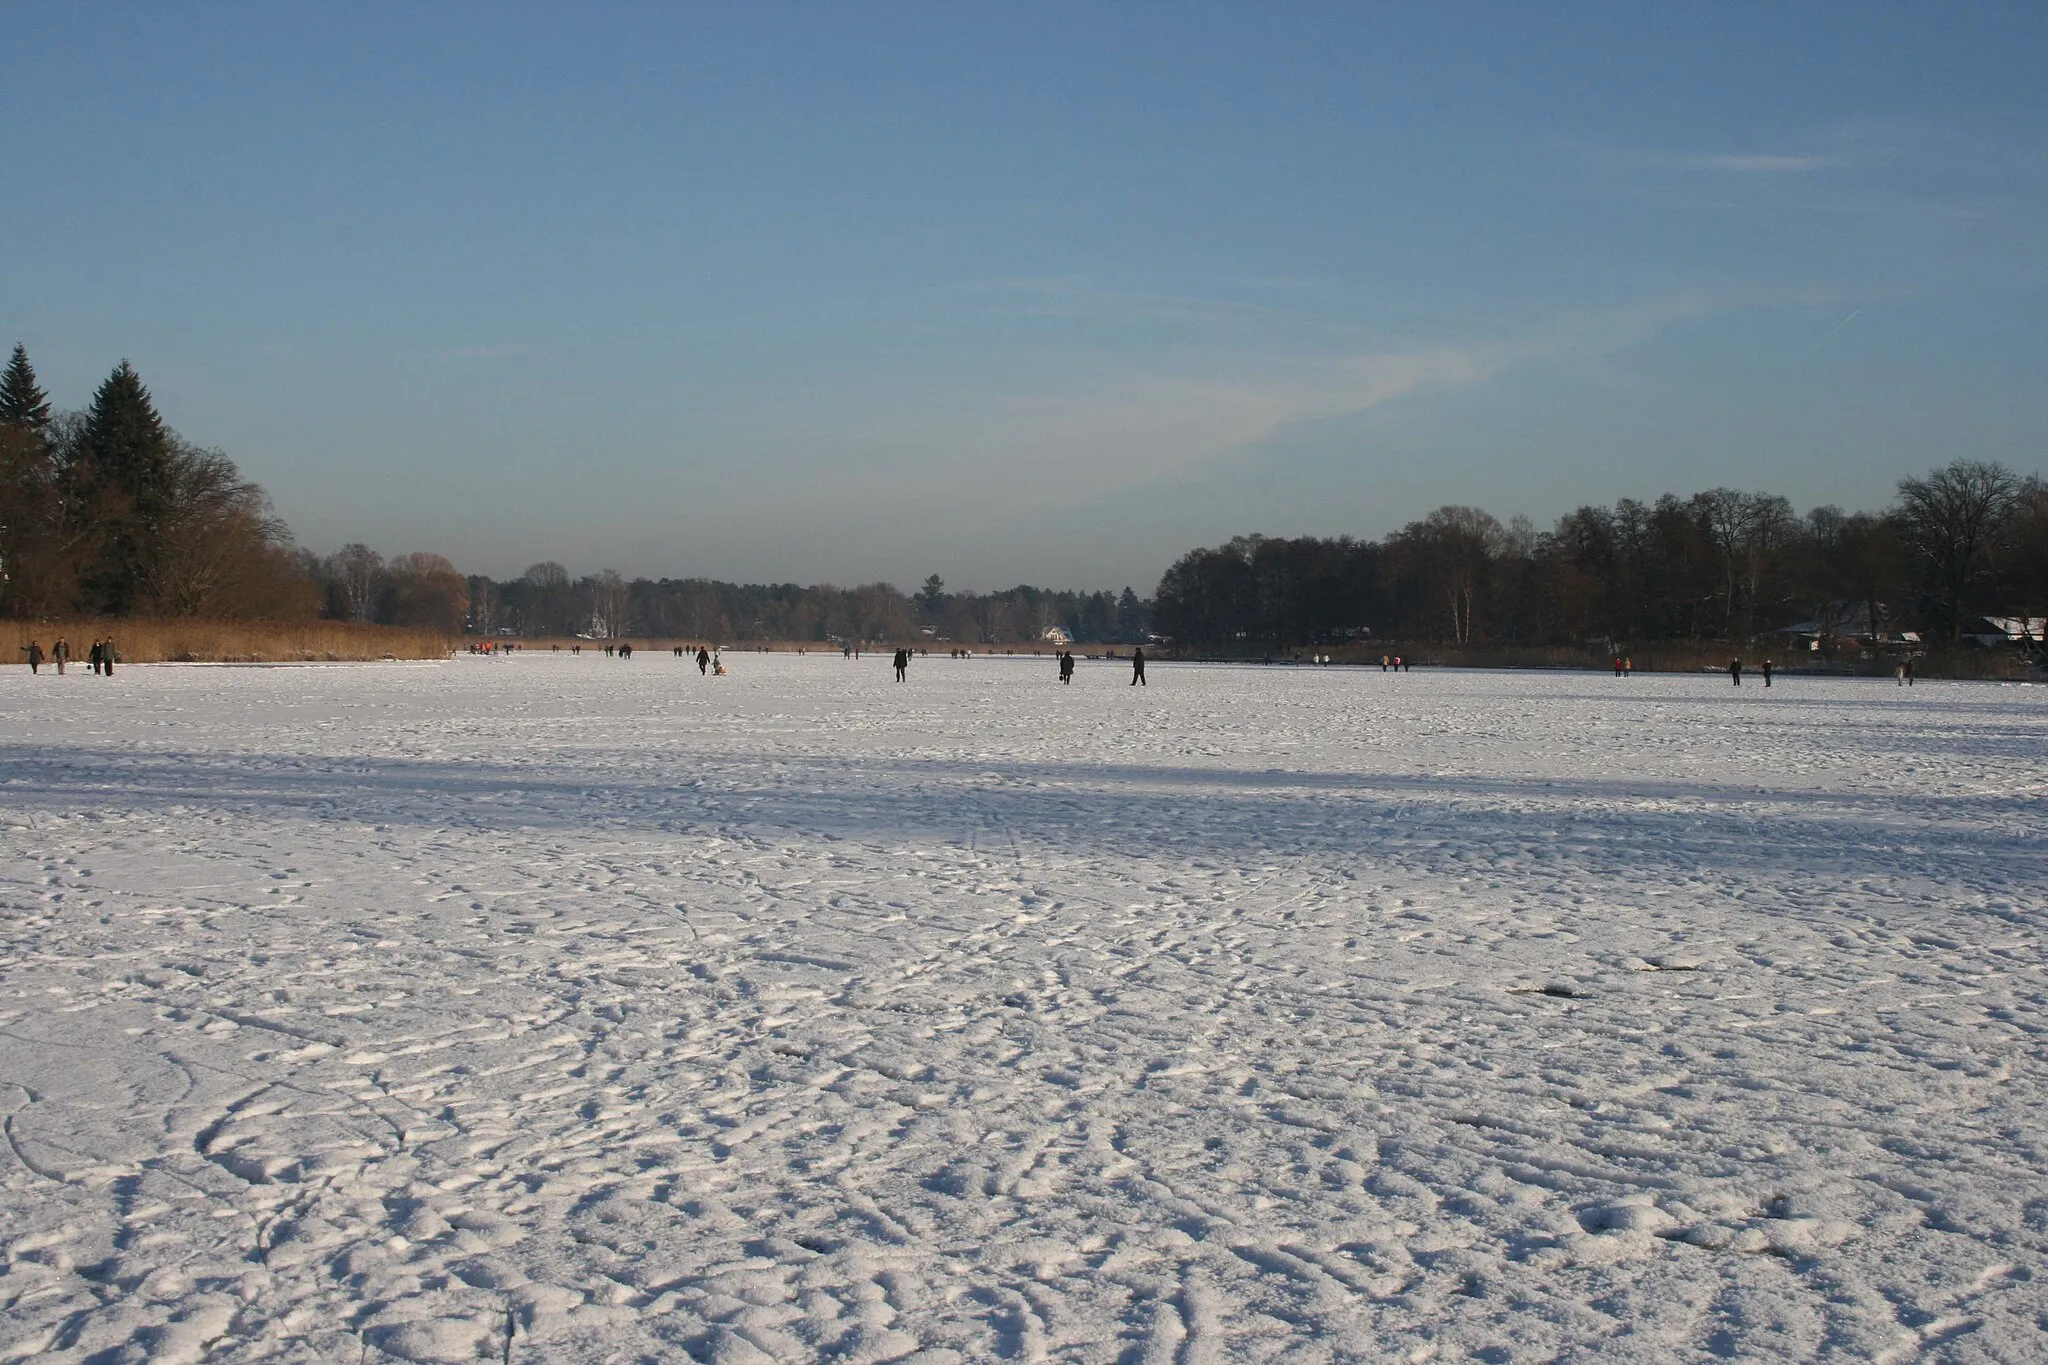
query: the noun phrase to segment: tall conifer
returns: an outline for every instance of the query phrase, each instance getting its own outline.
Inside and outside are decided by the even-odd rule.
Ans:
[[[86,442],[100,477],[109,481],[132,500],[138,513],[148,517],[165,486],[170,456],[169,433],[156,410],[151,395],[129,362],[124,359],[97,390],[87,416]]]
[[[7,368],[0,375],[0,422],[17,423],[39,432],[47,427],[51,419],[51,411],[46,395],[39,387],[24,345],[17,343]]]
[[[137,608],[154,564],[171,482],[172,440],[146,387],[125,359],[98,388],[86,416],[83,443],[87,460],[81,509],[92,524],[101,548],[87,580],[105,610],[118,615]]]

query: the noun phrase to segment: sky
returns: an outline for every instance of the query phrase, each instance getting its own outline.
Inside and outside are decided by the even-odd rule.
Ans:
[[[184,437],[230,453],[308,547],[443,552],[465,571],[511,577],[538,559],[632,576],[995,586],[1150,588],[1179,553],[1242,533],[1381,536],[1445,503],[1549,521],[1579,505],[1729,485],[1853,508],[1885,505],[1898,479],[1962,457],[2044,471],[2048,421],[2048,4],[1189,4],[34,5],[15,0],[0,39],[0,346],[23,341],[55,403],[74,408],[126,357]]]

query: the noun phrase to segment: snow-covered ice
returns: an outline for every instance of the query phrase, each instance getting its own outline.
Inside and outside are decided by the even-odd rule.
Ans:
[[[116,678],[0,676],[0,1361],[503,1359],[604,1360],[1547,1360],[2048,1358],[2048,1226],[2040,927],[2048,894],[2048,688],[1784,679],[1770,691],[1717,678],[1156,666],[1145,690],[1105,663],[1060,687],[1051,661],[918,659],[900,687],[883,659],[737,655],[723,680],[655,652],[326,668],[126,668]]]

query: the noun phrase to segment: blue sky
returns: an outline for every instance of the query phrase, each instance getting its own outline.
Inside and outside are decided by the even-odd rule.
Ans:
[[[1547,521],[1577,504],[1728,485],[1853,506],[1880,506],[1897,478],[1964,455],[2040,472],[2048,439],[2048,5],[754,5],[66,5],[10,6],[0,53],[0,344],[24,340],[56,401],[77,407],[118,359],[132,359],[181,433],[233,454],[309,546],[443,551],[468,571],[510,575],[545,557],[581,572],[913,583],[935,570],[957,585],[1151,586],[1177,552],[1240,532],[1380,535],[1449,501]]]

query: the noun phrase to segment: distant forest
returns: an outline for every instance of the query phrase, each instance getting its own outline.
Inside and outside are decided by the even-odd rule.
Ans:
[[[1076,640],[1141,643],[1149,633],[1150,609],[1128,585],[1117,593],[1048,590],[1025,586],[987,593],[949,592],[936,574],[911,596],[884,582],[856,587],[738,584],[701,579],[626,580],[614,571],[572,581],[562,566],[550,562],[533,565],[520,578],[503,582],[475,576],[469,580],[471,620],[479,633],[641,635],[709,641],[939,640],[968,644],[1010,644],[1044,639],[1054,627]]]
[[[31,620],[83,615],[291,619],[325,617],[461,633],[607,637],[636,634],[706,641],[942,639],[997,644],[1041,639],[1052,626],[1096,642],[1141,642],[1149,627],[1149,610],[1129,586],[1118,592],[1049,591],[1026,586],[991,593],[949,593],[936,575],[910,596],[885,583],[860,586],[740,585],[699,579],[627,580],[613,570],[574,579],[559,563],[539,563],[509,582],[462,575],[444,555],[420,551],[387,558],[359,543],[323,557],[297,547],[260,487],[244,479],[226,453],[192,445],[164,423],[140,377],[125,360],[113,370],[84,411],[56,413],[19,344],[0,378],[0,618]]]
[[[1818,641],[1886,641],[1912,634],[1928,644],[1955,644],[1986,629],[1981,617],[2003,618],[2040,641],[2040,617],[2048,613],[2048,486],[1990,463],[1958,461],[1898,485],[1897,501],[1884,511],[1848,513],[1827,505],[1798,516],[1784,497],[1726,489],[1580,508],[1540,532],[1524,517],[1505,524],[1475,507],[1447,506],[1381,540],[1244,537],[1186,554],[1165,573],[1154,602],[1154,629],[1184,650],[1217,652],[1272,651],[1372,638],[1461,646],[1518,646],[1748,641],[1797,625]]]
[[[1177,652],[1245,655],[1369,641],[1475,647],[1749,641],[1800,624],[1818,638],[1958,643],[1980,633],[1981,617],[2015,619],[2039,641],[2038,618],[2048,614],[2048,485],[1992,464],[1962,460],[1899,484],[1894,504],[1874,513],[1819,507],[1800,517],[1782,496],[1725,489],[1577,509],[1549,529],[1449,505],[1380,540],[1246,537],[1182,555],[1146,601],[1135,590],[950,592],[937,574],[909,594],[883,582],[853,587],[627,578],[614,571],[578,577],[547,561],[508,581],[461,574],[445,556],[421,551],[387,559],[360,543],[323,557],[297,547],[260,487],[244,479],[226,453],[190,444],[164,423],[139,375],[124,360],[80,411],[55,414],[21,345],[0,376],[0,618],[31,620],[81,615],[353,620],[483,635],[649,637],[710,642],[851,640],[1009,645],[1045,640],[1054,629],[1075,641],[1122,644],[1159,641]]]

